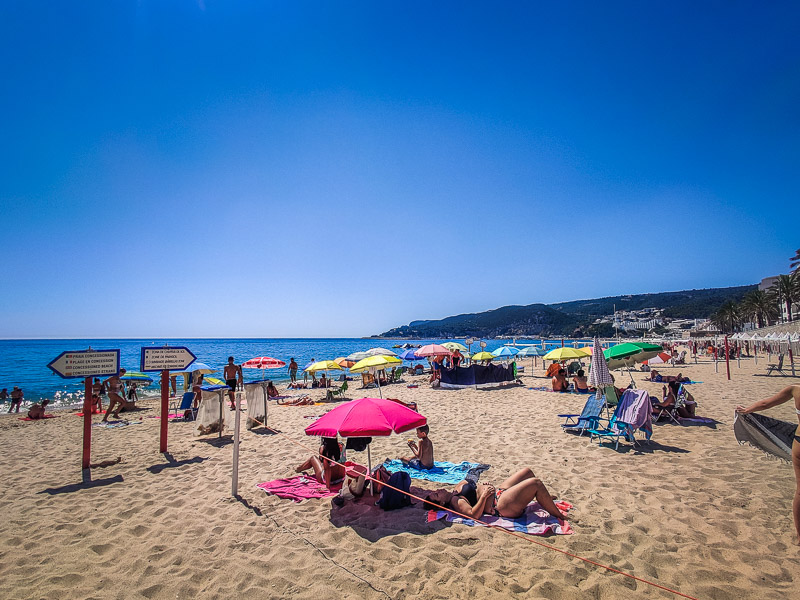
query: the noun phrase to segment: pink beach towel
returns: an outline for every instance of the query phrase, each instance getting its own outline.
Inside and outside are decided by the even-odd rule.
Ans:
[[[521,517],[514,519],[485,515],[481,517],[481,522],[464,518],[447,511],[427,511],[427,521],[431,522],[443,518],[450,522],[463,524],[471,526],[484,526],[491,525],[518,532],[534,535],[544,535],[548,533],[553,533],[559,535],[568,535],[574,533],[567,521],[561,522],[547,513],[536,501],[527,506],[525,513]],[[560,501],[555,504],[563,514],[573,507],[569,502]]]
[[[314,478],[302,474],[289,478],[275,480],[257,484],[257,487],[265,491],[267,494],[274,495],[280,498],[287,498],[299,502],[304,499],[332,497],[337,494],[341,487],[341,482],[333,486],[333,490],[328,490],[326,486],[317,482]]]

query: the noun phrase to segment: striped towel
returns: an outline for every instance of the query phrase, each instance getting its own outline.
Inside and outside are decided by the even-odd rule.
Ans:
[[[487,515],[483,515],[480,522],[475,520],[464,518],[447,511],[428,511],[427,522],[432,522],[444,518],[449,522],[462,524],[470,526],[494,526],[531,535],[545,535],[549,533],[560,535],[568,535],[574,533],[567,521],[560,521],[545,511],[536,501],[528,505],[524,514],[516,519],[512,519]],[[573,507],[569,502],[560,501],[555,504],[563,514]]]

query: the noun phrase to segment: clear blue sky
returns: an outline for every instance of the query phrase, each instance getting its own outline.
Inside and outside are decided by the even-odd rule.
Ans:
[[[5,2],[0,5],[0,50],[4,56],[0,100],[0,207],[2,211],[0,337],[364,336],[415,320],[536,302],[552,302],[619,294],[747,284],[788,269],[788,259],[800,245],[800,37],[796,34],[800,7],[796,2],[726,2],[532,3],[183,1],[143,2]]]

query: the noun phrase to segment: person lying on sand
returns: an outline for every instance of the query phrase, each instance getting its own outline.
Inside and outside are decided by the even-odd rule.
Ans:
[[[673,382],[686,383],[690,382],[690,378],[683,377],[681,373],[676,376],[672,376],[664,375],[660,374],[657,370],[653,369],[650,373],[650,381],[657,382],[668,383]]]
[[[323,437],[318,456],[313,456],[295,468],[296,473],[300,473],[312,468],[314,472],[314,478],[320,483],[325,484],[328,489],[333,485],[343,481],[345,474],[345,469],[343,465],[339,464],[342,446],[335,437]]]
[[[747,407],[737,406],[735,410],[740,414],[745,414],[762,411],[784,403],[793,401],[796,415],[800,422],[800,385],[790,385],[771,397],[756,402]],[[800,546],[800,428],[795,433],[792,448],[792,460],[796,482],[796,488],[792,508],[795,530],[794,544]]]
[[[459,483],[452,492],[442,489],[430,493],[424,501],[424,507],[428,510],[445,510],[452,509],[475,520],[485,514],[514,519],[523,515],[528,504],[535,499],[549,514],[560,520],[566,519],[555,504],[552,497],[544,485],[528,467],[519,471],[501,483],[498,489],[489,484],[477,484],[466,480]]]
[[[307,395],[300,398],[290,400],[282,402],[278,399],[277,403],[284,406],[292,406],[313,405],[314,401]]]
[[[305,383],[303,383],[295,381],[295,382],[290,383],[287,388],[288,389],[305,389],[309,386]]]

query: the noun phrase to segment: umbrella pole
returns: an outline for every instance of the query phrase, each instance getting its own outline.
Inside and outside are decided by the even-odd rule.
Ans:
[[[379,392],[379,396],[382,400],[382,394],[381,390],[380,381],[377,370],[376,368],[375,374],[375,378],[378,388]]]
[[[371,477],[372,472],[371,461],[371,459],[370,444],[367,444],[368,460],[368,473]],[[371,489],[375,490],[374,489],[374,485],[370,480]]]

